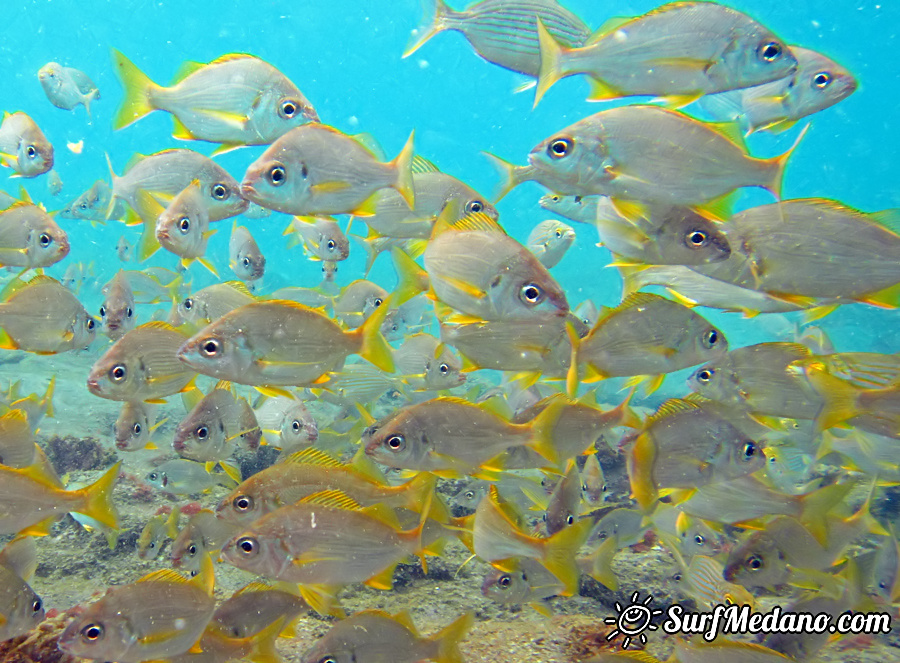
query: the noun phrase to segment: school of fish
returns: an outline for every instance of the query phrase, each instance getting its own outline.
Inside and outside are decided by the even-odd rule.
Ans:
[[[280,661],[276,643],[309,611],[341,618],[301,659],[306,663],[463,662],[460,647],[476,617],[466,612],[433,636],[421,636],[408,615],[369,610],[346,616],[340,592],[354,582],[391,591],[397,567],[461,549],[492,566],[481,591],[495,602],[551,612],[550,598],[577,595],[583,575],[619,591],[613,558],[633,545],[658,545],[679,565],[678,592],[701,608],[789,593],[794,608],[814,604],[826,611],[893,609],[900,603],[900,545],[893,525],[870,510],[900,478],[900,356],[836,349],[812,323],[842,306],[900,307],[900,211],[861,211],[834,199],[788,197],[781,180],[811,121],[856,90],[855,76],[825,55],[786,42],[756,18],[715,2],[678,1],[632,17],[577,16],[554,0],[482,0],[461,11],[435,0],[406,52],[456,47],[435,35],[458,30],[483,59],[532,80],[535,106],[565,77],[586,77],[591,101],[620,101],[567,126],[547,125],[544,139],[507,159],[488,154],[502,180],[491,199],[415,151],[415,129],[393,159],[370,134],[344,134],[276,66],[250,54],[232,52],[207,63],[182,62],[171,86],[155,83],[125,54],[112,48],[111,65],[125,92],[114,115],[87,72],[51,61],[36,74],[50,104],[123,130],[157,110],[171,115],[175,142],[158,135],[160,152],[133,156],[53,215],[11,179],[0,197],[0,265],[11,271],[0,294],[1,352],[88,353],[92,365],[82,376],[91,398],[113,400],[121,413],[104,442],[120,459],[81,487],[67,486],[46,456],[38,428],[53,412],[54,357],[44,357],[46,393],[25,395],[15,381],[0,394],[0,641],[27,634],[46,616],[42,600],[30,587],[42,538],[67,512],[113,538],[120,524],[112,489],[135,457],[160,449],[143,482],[183,503],[200,494],[200,509],[170,507],[148,516],[133,553],[161,567],[79,608],[58,641],[62,652],[100,662]],[[12,178],[46,178],[50,196],[64,185],[54,169],[53,127],[38,127],[25,109],[9,107],[0,126],[0,163]],[[678,662],[811,660],[827,640],[801,633],[753,642],[677,642]],[[625,287],[606,302],[574,301],[550,273],[574,243],[598,240],[597,259],[619,269]],[[703,314],[704,307],[752,316],[804,311],[794,337],[736,347]],[[125,224],[114,252],[122,267],[98,281],[90,265],[67,263],[70,223]],[[269,287],[267,274],[279,268],[253,236],[265,223],[284,228],[289,247],[322,264],[322,283]],[[515,239],[496,204],[508,191],[531,180],[547,191],[534,205],[556,215]],[[756,132],[795,132],[784,154],[768,157],[752,155],[747,142]],[[264,146],[242,173],[228,173],[214,156],[246,146]],[[246,572],[246,586],[227,598],[216,593],[215,574],[226,564]],[[692,370],[679,398],[653,399],[669,373]],[[746,186],[766,189],[773,202],[736,211],[735,200]],[[337,285],[338,265],[362,249],[367,270]],[[396,284],[365,278],[382,253],[396,269]],[[230,231],[227,256],[207,250],[208,239]],[[176,271],[153,264],[159,250],[178,256]],[[624,651],[595,661],[656,660]],[[192,287],[198,273],[216,277],[213,286]],[[279,450],[274,464],[259,462],[265,449]],[[125,226],[140,226],[140,240],[128,239]],[[597,394],[608,379],[622,390]]]

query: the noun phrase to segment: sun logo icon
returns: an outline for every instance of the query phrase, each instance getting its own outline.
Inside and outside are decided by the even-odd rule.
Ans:
[[[644,601],[640,602],[639,592],[635,592],[631,598],[631,604],[623,606],[617,601],[615,606],[618,613],[618,617],[609,617],[604,620],[605,624],[617,627],[607,636],[607,641],[611,641],[620,635],[624,635],[623,649],[627,649],[634,638],[638,638],[642,644],[646,644],[647,640],[644,631],[649,630],[657,630],[658,626],[652,623],[653,618],[663,613],[662,609],[651,609],[648,604],[652,601],[652,595],[648,595]]]

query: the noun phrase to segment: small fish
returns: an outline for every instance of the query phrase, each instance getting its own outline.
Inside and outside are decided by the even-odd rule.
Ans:
[[[155,406],[139,401],[127,401],[123,403],[118,417],[114,425],[114,433],[116,441],[116,448],[122,451],[133,451],[146,448],[151,450],[158,447],[152,440],[153,434],[168,418],[156,422],[155,413]]]
[[[796,71],[798,63],[785,42],[750,17],[732,8],[704,2],[672,2],[633,19],[613,19],[594,33],[584,46],[573,48],[559,44],[542,24],[538,24],[541,59],[541,67],[535,97],[535,105],[551,86],[563,77],[579,74],[588,74],[592,83],[591,100],[606,100],[635,95],[653,95],[682,106],[703,95],[757,85],[790,76]],[[627,44],[623,46],[622,35],[627,35]]]
[[[456,30],[462,33],[480,57],[504,68],[536,78],[540,72],[541,56],[537,30],[539,20],[556,40],[568,47],[579,47],[590,37],[590,30],[581,19],[554,0],[483,0],[472,5],[463,11],[454,11],[442,0],[433,0],[428,4],[434,8],[431,13],[426,12],[423,24],[413,32],[414,40],[402,55],[407,58],[440,31]]]
[[[441,302],[468,316],[483,320],[524,321],[544,320],[557,316],[566,316],[569,307],[563,290],[536,257],[523,246],[505,233],[495,221],[483,213],[469,215],[452,226],[439,219],[424,254],[424,263],[434,293]]]
[[[700,555],[696,555],[692,559],[688,568],[683,571],[682,584],[685,592],[700,606],[706,609],[714,609],[717,605],[735,604],[739,606],[747,605],[754,606],[755,602],[753,595],[740,585],[728,582],[724,578],[722,564],[713,558]]]
[[[414,207],[414,192],[410,165],[413,155],[413,134],[400,153],[392,162],[383,163],[366,147],[352,137],[324,124],[308,124],[291,130],[279,138],[248,168],[241,186],[242,195],[251,201],[271,209],[297,215],[323,215],[348,213],[363,215],[374,213],[375,194],[380,188],[393,187],[403,196],[410,208]]]
[[[250,450],[256,450],[260,445],[261,432],[255,416],[246,399],[236,396],[228,383],[221,383],[197,402],[175,429],[173,448],[183,458],[204,462],[221,462],[231,457],[239,441]],[[237,479],[241,475],[237,472]]]
[[[600,318],[589,334],[579,341],[576,359],[599,377],[655,375],[650,390],[657,388],[664,374],[682,369],[724,354],[727,350],[727,341],[721,331],[682,304],[648,293],[637,293],[626,298],[620,306],[609,311]]]
[[[52,170],[54,163],[54,151],[52,145],[31,117],[20,111],[12,114],[5,112],[0,126],[0,165],[14,169],[16,175],[26,178],[32,178]]]
[[[127,224],[133,225],[143,221],[156,221],[155,209],[143,209],[139,199],[139,192],[143,191],[161,205],[168,205],[172,198],[197,180],[206,202],[210,221],[218,221],[238,215],[246,209],[247,201],[242,197],[239,183],[219,165],[208,157],[188,149],[170,149],[149,155],[134,155],[123,176],[116,176],[110,163],[112,182],[112,200],[122,200],[134,212],[128,213],[124,219]],[[111,201],[107,211],[111,213],[115,205]]]
[[[298,386],[312,384],[327,372],[335,370],[349,354],[358,354],[383,370],[392,371],[393,363],[389,348],[378,331],[383,317],[375,313],[357,330],[344,331],[332,320],[316,310],[285,300],[269,300],[245,305],[228,313],[198,332],[184,343],[177,353],[182,363],[204,374],[241,384]],[[286,328],[291,330],[290,336],[285,335]],[[387,307],[381,307],[379,311],[386,311]]]
[[[237,483],[225,473],[209,473],[203,463],[185,459],[177,459],[163,463],[146,475],[146,480],[149,484],[162,491],[177,495],[191,495],[206,492],[216,485],[222,485],[228,488],[232,487]]]
[[[183,334],[164,322],[149,322],[128,332],[117,341],[93,364],[87,380],[88,389],[95,395],[112,400],[125,401],[143,400],[152,401],[183,391],[197,374],[178,359],[176,353],[185,340]]]
[[[474,613],[468,612],[440,631],[428,637],[421,637],[407,612],[392,615],[378,610],[364,610],[338,622],[301,657],[302,663],[322,663],[326,661],[337,663],[350,663],[354,661],[365,661],[369,663],[414,663],[428,659],[437,663],[454,663],[464,660],[458,646],[474,623]]]
[[[23,469],[32,465],[35,461],[35,436],[29,421],[27,413],[21,409],[13,409],[0,416],[0,464],[17,469]]]
[[[547,534],[551,536],[565,528],[575,524],[581,513],[582,489],[581,479],[576,464],[570,459],[568,469],[563,477],[555,486],[549,498],[543,519],[545,524]]]
[[[675,654],[679,663],[719,663],[723,661],[731,661],[735,663],[790,663],[795,660],[769,648],[758,644],[730,641],[719,636],[714,642],[688,642],[680,640],[675,640]]]
[[[63,183],[59,175],[56,170],[50,170],[47,181],[48,191],[51,196],[57,196],[63,190]]]
[[[50,266],[60,261],[69,254],[70,246],[67,235],[43,208],[33,205],[27,198],[0,212],[0,265],[4,266],[31,269]]]
[[[306,251],[313,259],[334,262],[342,261],[348,258],[350,246],[348,237],[340,228],[337,222],[332,217],[295,217],[287,231],[293,230],[302,242]],[[289,242],[289,248],[293,245]]]
[[[505,560],[514,557],[522,557],[537,560],[563,584],[564,588],[559,593],[565,596],[577,592],[580,573],[574,558],[582,544],[586,541],[592,525],[590,521],[584,520],[565,528],[550,538],[539,538],[531,536],[521,529],[518,516],[511,507],[500,498],[496,486],[492,486],[488,494],[479,505],[474,516],[473,535],[474,553],[489,563],[495,563],[496,568],[505,569]]]
[[[112,49],[114,66],[125,88],[125,99],[114,120],[114,129],[121,129],[156,109],[172,113],[175,125],[173,137],[185,140],[204,140],[223,144],[228,147],[269,144],[292,128],[307,122],[318,122],[318,116],[310,103],[287,77],[270,64],[254,56],[243,54],[227,54],[207,64],[186,62],[172,87],[160,86],[154,83],[119,51]]]
[[[462,372],[462,363],[449,348],[443,346],[437,338],[424,333],[407,336],[401,346],[394,351],[394,360],[398,369],[413,388],[417,390],[439,390],[456,388],[466,382],[466,374]]]
[[[237,225],[236,220],[233,225],[228,247],[229,266],[238,278],[243,281],[255,281],[262,278],[265,272],[266,259],[247,227]]]
[[[350,329],[357,328],[379,307],[387,300],[389,293],[382,287],[368,280],[361,279],[352,282],[343,288],[340,293],[335,299],[333,309],[335,316]]]
[[[556,193],[549,193],[543,195],[539,200],[539,204],[543,209],[573,221],[593,225],[600,214],[617,214],[611,200],[608,196],[594,195],[585,196],[577,195],[564,195]]]
[[[142,209],[149,210],[156,214],[155,218],[146,221],[138,251],[138,260],[145,260],[160,246],[180,257],[182,266],[187,267],[196,259],[216,277],[217,273],[209,260],[204,257],[209,239],[216,231],[209,228],[210,217],[207,198],[202,194],[198,180],[194,181],[174,197],[166,208],[158,204],[145,192],[139,192],[138,199]]]
[[[229,281],[208,286],[185,298],[178,305],[176,311],[177,319],[169,321],[177,325],[187,324],[199,329],[217,320],[226,314],[246,304],[253,303],[256,299],[242,282],[236,281]]]
[[[82,489],[66,491],[44,457],[42,453],[39,462],[29,468],[17,469],[0,466],[0,501],[6,507],[0,518],[0,533],[7,534],[18,533],[46,534],[54,521],[71,511],[83,514],[113,528],[118,528],[118,521],[111,500],[112,490],[119,473],[120,464],[116,464],[108,470],[94,483]]]
[[[37,566],[35,540],[31,537],[19,537],[9,542],[0,552],[0,643],[25,634],[30,631],[43,621],[45,614],[43,601],[28,584]]]
[[[152,572],[134,583],[113,588],[104,597],[88,606],[74,621],[69,624],[59,638],[59,649],[74,656],[132,663],[154,659],[161,659],[187,652],[199,639],[215,610],[213,591],[214,578],[211,561],[204,572],[191,581],[169,569]]]
[[[41,354],[50,354],[83,349],[91,345],[97,334],[97,323],[87,312],[72,292],[54,279],[39,274],[26,283],[17,279],[11,282],[0,295],[3,301],[0,305],[0,347],[8,349],[18,349]]]
[[[645,511],[651,510],[658,498],[660,488],[692,488],[751,474],[763,467],[765,460],[760,444],[749,438],[728,420],[719,415],[718,409],[700,400],[670,399],[663,404],[647,422],[642,432],[638,434],[629,452],[628,470],[633,496]]]
[[[83,219],[92,221],[103,222],[108,218],[118,220],[127,218],[127,206],[125,201],[118,199],[114,201],[111,187],[104,180],[97,180],[90,188],[66,206],[59,214],[60,218]]]
[[[173,514],[178,514],[177,510],[173,510],[170,514],[161,513],[154,516],[148,521],[141,533],[137,541],[138,557],[143,560],[152,560],[157,558],[165,541],[171,529],[169,522]]]
[[[12,383],[9,393],[5,395],[1,401],[5,411],[19,409],[26,413],[29,424],[34,432],[45,416],[54,417],[54,412],[52,403],[56,382],[55,376],[50,379],[43,395],[32,393],[23,397],[18,391],[18,382]]]
[[[564,588],[562,583],[538,561],[528,558],[519,558],[511,570],[492,569],[484,578],[481,589],[483,595],[498,603],[517,605],[528,603],[536,607],[539,611],[548,609],[541,604],[543,600],[559,594]]]
[[[91,116],[90,105],[96,99],[100,99],[100,91],[87,74],[77,69],[63,66],[55,62],[48,62],[38,72],[38,77],[42,87],[49,101],[58,108],[72,110],[79,105],[83,105],[90,120]]]
[[[592,453],[586,456],[584,465],[580,474],[582,495],[584,500],[588,506],[595,507],[603,503],[609,495],[608,489],[602,468],[597,453]]]
[[[282,396],[267,397],[263,403],[255,407],[254,412],[267,444],[281,449],[283,454],[287,455],[308,447],[315,443],[318,438],[318,427],[315,419],[301,400]]]
[[[238,525],[223,519],[217,518],[214,512],[208,509],[202,509],[190,517],[185,525],[175,538],[170,547],[170,558],[174,567],[183,569],[193,575],[199,571],[205,558],[214,552],[220,549],[222,545],[238,533]]]
[[[559,221],[553,220],[547,220],[538,224],[533,228],[526,241],[526,247],[536,256],[543,266],[549,269],[555,266],[563,257],[576,238],[574,230],[569,226]]]
[[[873,571],[873,593],[886,604],[895,603],[900,595],[900,544],[894,531],[895,527],[891,527],[888,536],[880,539],[880,543],[876,548],[876,554]]]
[[[113,279],[103,287],[102,291],[105,296],[104,301],[99,310],[100,316],[107,336],[115,342],[135,327],[135,298],[127,277],[123,271],[119,270]]]
[[[831,107],[852,94],[858,86],[857,80],[849,70],[820,53],[793,45],[789,49],[798,61],[798,68],[793,74],[778,80],[744,89],[704,96],[699,101],[700,106],[720,121],[737,121],[746,134],[758,131],[782,132],[792,127],[798,120]]]

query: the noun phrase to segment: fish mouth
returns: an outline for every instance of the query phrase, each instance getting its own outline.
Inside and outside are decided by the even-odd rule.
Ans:
[[[240,188],[241,196],[245,199],[259,204],[259,199],[258,194],[253,184],[245,179],[242,183]]]
[[[128,442],[123,440],[124,441],[116,441],[115,445],[117,449],[122,450],[122,451],[127,450],[128,446]]]
[[[186,447],[185,442],[182,440],[175,439],[172,444],[174,451],[180,454],[185,451]]]
[[[99,383],[96,378],[88,378],[87,383],[87,387],[90,392],[98,396],[101,392],[101,389]]]

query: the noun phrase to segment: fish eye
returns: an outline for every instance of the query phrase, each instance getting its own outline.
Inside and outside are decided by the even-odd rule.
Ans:
[[[502,576],[497,580],[497,584],[502,588],[508,588],[511,584],[511,576],[507,574]]]
[[[250,496],[246,495],[241,495],[233,499],[232,503],[235,509],[239,511],[245,512],[251,510],[253,507],[253,500]]]
[[[297,111],[297,105],[293,101],[289,100],[282,101],[279,111],[281,116],[286,119],[290,119],[293,118]]]
[[[555,236],[558,238],[562,237],[562,233],[561,230],[557,229],[555,232]]]
[[[706,232],[699,230],[695,230],[688,233],[687,240],[690,246],[697,248],[705,246],[709,238]]]
[[[88,207],[86,203],[81,203],[79,206],[80,209],[84,211],[88,209]]]
[[[768,62],[773,62],[779,59],[783,52],[783,46],[775,41],[764,44],[760,49],[760,54],[763,59]]]
[[[45,248],[49,246],[52,242],[51,236],[47,233],[40,233],[39,240],[40,246]]]
[[[559,195],[554,195],[550,197],[550,200],[554,202],[560,202],[561,198]]]
[[[193,302],[192,298],[186,298],[183,302],[183,307],[187,310],[191,310],[193,306]]]
[[[258,542],[252,537],[243,537],[237,541],[237,549],[242,552],[246,556],[250,556],[255,555],[258,551]]]
[[[228,196],[228,189],[223,183],[218,183],[212,186],[212,194],[215,199],[220,200],[225,200]]]
[[[203,440],[207,438],[209,434],[209,430],[207,426],[200,426],[196,431],[196,435],[198,439]]]
[[[267,174],[268,180],[271,185],[276,187],[282,185],[286,179],[286,173],[285,168],[279,164],[270,168]]]
[[[296,419],[292,421],[291,427],[293,432],[295,433],[299,433],[302,427],[300,421]]]
[[[140,435],[142,431],[142,427],[140,423],[135,423],[132,430],[134,435]]]
[[[326,656],[318,661],[317,663],[337,663],[337,661],[334,657],[330,656]]]
[[[475,495],[474,491],[468,490],[470,491],[466,491],[464,495],[467,499],[473,499]]]
[[[442,375],[446,375],[450,372],[450,367],[445,363],[443,363],[439,365],[439,371]]]
[[[711,329],[706,332],[703,340],[704,344],[707,348],[711,348],[715,346],[718,341],[718,333],[716,329]]]
[[[28,145],[25,151],[26,155],[29,159],[33,159],[37,156],[37,152],[36,148],[32,145]]]
[[[213,338],[209,338],[201,344],[201,352],[207,357],[214,357],[218,354],[220,347],[219,341]]]
[[[697,380],[703,383],[707,383],[711,380],[715,373],[714,369],[701,369],[696,375]]]
[[[190,229],[190,221],[189,217],[185,216],[180,219],[179,224],[179,228],[182,234],[187,234]]]
[[[569,525],[572,525],[575,521],[574,517],[572,515],[568,515],[566,519],[566,523]]]
[[[484,211],[484,205],[482,201],[478,200],[472,200],[467,203],[466,209],[466,213],[478,213]]]
[[[529,304],[538,304],[543,298],[543,290],[535,284],[530,283],[522,286],[520,291],[520,295],[523,301]]]
[[[109,372],[109,376],[113,382],[120,382],[124,381],[127,375],[127,371],[126,367],[122,364],[116,364]]]
[[[91,318],[88,318],[87,325],[87,327],[88,331],[92,331],[95,329],[96,325],[95,321]]]
[[[328,240],[327,244],[326,245],[328,250],[331,251],[335,250],[336,246],[336,244],[334,240]]]
[[[126,317],[130,318],[133,317],[133,309],[129,307],[127,307],[126,310]]]
[[[380,298],[375,298],[373,302],[374,307],[376,308],[381,306],[383,302],[383,299],[379,297]]]
[[[760,570],[763,566],[763,560],[761,556],[757,555],[752,555],[746,560],[745,565],[750,569],[754,571]]]
[[[745,443],[743,450],[744,458],[745,460],[749,460],[753,458],[757,451],[757,447],[754,442],[750,441],[750,442]]]
[[[405,439],[402,435],[396,434],[387,438],[386,445],[393,451],[402,451],[405,447]]]
[[[101,639],[104,634],[104,628],[98,624],[91,623],[85,626],[81,631],[82,638],[87,641],[94,642]]]
[[[675,573],[672,577],[672,578],[675,582],[679,582],[681,581],[683,577],[681,573]]]
[[[832,75],[826,71],[822,71],[815,74],[812,79],[814,86],[820,89],[824,89],[829,86],[833,79]]]
[[[556,159],[567,156],[571,150],[574,142],[568,138],[558,138],[551,141],[547,149],[549,156]]]
[[[148,479],[151,481],[157,481],[159,477],[158,473],[154,472],[153,472],[148,475]]]
[[[99,312],[102,318],[106,316],[106,308],[103,306],[101,306]]]
[[[305,163],[301,165],[301,176],[304,180],[305,179],[307,178],[309,173],[308,168]]]
[[[42,610],[43,606],[42,600],[40,598],[36,598],[33,603],[32,605],[32,609],[34,613],[38,613]]]
[[[694,538],[694,542],[699,546],[700,546],[704,545],[705,541],[705,537],[699,534],[696,534]]]
[[[248,257],[244,257],[242,260],[242,265],[245,267],[250,267],[251,263],[250,259]]]
[[[192,556],[196,555],[197,551],[197,546],[192,544],[188,547],[187,552]]]

